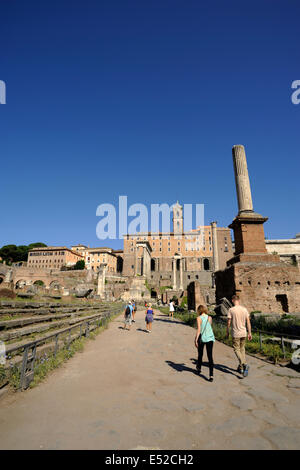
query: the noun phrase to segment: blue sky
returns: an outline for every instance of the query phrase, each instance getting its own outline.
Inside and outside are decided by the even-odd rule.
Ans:
[[[121,0],[51,1],[1,1],[1,51],[0,78],[7,84],[7,105],[0,105],[1,179],[0,246],[10,243],[21,244],[40,241],[53,245],[69,245],[80,242],[95,246],[122,247],[122,241],[99,241],[96,236],[96,207],[102,203],[117,203],[119,195],[127,195],[129,204],[173,203],[178,199],[183,203],[205,203],[205,223],[217,219],[219,225],[228,226],[237,212],[231,151],[233,144],[245,144],[255,210],[270,218],[264,228],[268,238],[289,238],[300,232],[299,209],[300,142],[299,138],[300,106],[291,103],[291,82],[300,78],[300,6],[298,1],[259,0],[245,1],[156,0],[134,1]]]

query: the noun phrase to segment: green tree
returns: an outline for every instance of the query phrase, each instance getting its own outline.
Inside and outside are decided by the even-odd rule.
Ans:
[[[79,260],[79,262],[78,260],[74,266],[74,270],[83,270],[85,267],[85,261],[83,260]]]
[[[10,264],[14,262],[22,261],[26,261],[27,259],[29,250],[36,247],[44,247],[48,246],[43,243],[39,242],[35,243],[33,243],[27,246],[25,245],[21,245],[17,246],[13,244],[9,245],[6,245],[1,248],[0,249],[0,257],[8,264]]]

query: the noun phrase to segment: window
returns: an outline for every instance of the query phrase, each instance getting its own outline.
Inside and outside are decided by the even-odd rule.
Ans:
[[[204,270],[209,270],[210,268],[210,264],[208,259],[206,257],[203,262],[203,266]]]

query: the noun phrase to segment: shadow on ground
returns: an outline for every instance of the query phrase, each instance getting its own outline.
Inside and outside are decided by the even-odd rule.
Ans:
[[[176,363],[172,361],[166,361],[167,364],[175,370],[179,372],[187,371],[204,378],[208,380],[206,377],[201,374],[198,373],[196,369],[187,366],[183,363]],[[243,378],[233,369],[227,366],[220,364],[214,364],[214,369],[218,370],[224,373],[233,375],[239,379]],[[208,369],[209,365],[208,362],[203,362],[202,367],[207,367]],[[196,365],[197,361],[196,359],[192,358],[191,361]]]
[[[159,321],[167,323],[179,324],[185,326],[189,326],[184,323],[180,321],[174,320],[169,319],[168,317],[166,318],[164,317],[158,318],[154,316],[154,320],[157,321]]]
[[[145,332],[143,333],[147,333],[149,332],[145,329],[141,328],[137,328],[136,331]]]

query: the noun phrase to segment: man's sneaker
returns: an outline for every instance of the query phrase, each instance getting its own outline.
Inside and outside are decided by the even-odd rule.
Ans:
[[[209,382],[213,382],[213,380],[214,380],[212,376],[209,378]]]
[[[243,376],[246,377],[248,376],[249,366],[246,364],[244,365]]]
[[[237,369],[237,372],[241,374],[243,374],[244,371],[242,366],[239,365]]]

